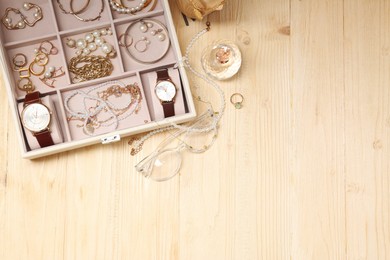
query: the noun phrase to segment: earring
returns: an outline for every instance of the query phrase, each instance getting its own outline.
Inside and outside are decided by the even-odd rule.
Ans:
[[[143,37],[135,43],[134,47],[137,51],[143,53],[141,52],[145,52],[148,48],[148,45],[150,45],[150,41],[145,37]]]
[[[26,11],[30,10],[31,8],[35,8],[36,12],[33,15],[34,19],[33,22],[29,22],[24,14],[18,9],[10,7],[6,9],[4,16],[2,18],[2,22],[5,27],[9,30],[12,30],[23,29],[27,26],[32,27],[39,21],[43,18],[43,15],[42,10],[38,5],[27,2],[23,4],[23,9]],[[12,18],[7,15],[11,12],[12,12],[20,16],[21,20],[19,20],[16,24],[12,24]]]
[[[29,11],[30,9],[35,8],[35,11],[37,11],[33,14],[34,20],[32,23],[29,23],[26,18],[25,21],[27,24],[27,25],[31,27],[35,25],[35,23],[42,19],[43,18],[42,11],[42,10],[38,5],[26,2],[26,3],[23,4],[23,8],[25,11]]]
[[[156,36],[157,34],[157,36],[160,41],[164,41],[166,39],[166,35],[162,33],[164,31],[161,29],[157,29],[159,30],[152,30],[151,33],[152,36]]]
[[[49,87],[54,88],[55,88],[54,84],[57,78],[65,75],[65,73],[63,70],[62,65],[61,67],[57,69],[53,66],[52,66],[47,69],[49,70],[45,72],[43,77],[38,79],[42,80],[40,81]]]
[[[153,27],[153,24],[150,22],[145,22],[142,20],[140,21],[141,25],[140,24],[139,28],[142,33],[146,33],[148,30],[148,29]]]

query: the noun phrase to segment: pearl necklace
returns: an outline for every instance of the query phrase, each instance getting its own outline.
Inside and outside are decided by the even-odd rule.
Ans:
[[[121,4],[120,4],[113,0],[109,0],[109,3],[112,9],[113,9],[119,13],[126,14],[133,14],[142,10],[148,6],[150,4],[151,0],[141,0],[139,4],[135,7],[133,7],[129,8]]]
[[[107,55],[107,57],[112,58],[116,58],[116,52],[113,46],[109,43],[107,43],[103,37],[107,35],[110,36],[113,34],[111,29],[103,29],[101,30],[96,30],[91,33],[87,33],[84,37],[76,40],[69,38],[67,39],[66,44],[69,48],[77,49],[76,54],[78,56],[84,56],[88,55],[97,50],[98,46],[103,53]]]

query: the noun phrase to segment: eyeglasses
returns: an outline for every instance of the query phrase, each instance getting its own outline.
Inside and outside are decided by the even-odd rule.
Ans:
[[[210,109],[203,114],[196,118],[190,125],[184,126],[176,126],[180,129],[168,135],[169,136],[159,144],[155,151],[140,161],[135,167],[137,171],[147,178],[160,182],[168,180],[177,175],[180,171],[182,163],[182,151],[188,151],[192,153],[202,153],[208,150],[215,142],[217,135],[217,122],[215,119],[215,112]],[[197,147],[201,143],[202,147]]]

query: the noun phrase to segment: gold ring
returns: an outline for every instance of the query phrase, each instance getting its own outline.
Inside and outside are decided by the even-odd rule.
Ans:
[[[230,102],[233,104],[236,109],[241,109],[243,107],[242,104],[244,100],[244,98],[242,94],[238,93],[234,93],[230,98]]]
[[[13,58],[13,60],[12,61],[15,67],[14,66],[14,70],[18,70],[18,68],[20,68],[24,67],[27,63],[27,59],[26,55],[25,55],[21,53],[17,53]],[[18,57],[22,57],[24,59],[22,60],[17,60]]]

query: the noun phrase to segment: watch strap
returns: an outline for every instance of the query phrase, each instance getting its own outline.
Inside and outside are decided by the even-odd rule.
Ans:
[[[164,110],[164,116],[165,118],[174,116],[175,114],[174,105],[174,101],[165,101],[167,102],[162,102],[163,112]]]
[[[25,98],[24,105],[30,105],[28,104],[38,103],[40,99],[40,92],[38,91],[37,91],[30,93],[26,94]]]
[[[157,75],[157,80],[170,80],[170,75],[169,77],[168,69],[162,69],[164,70],[160,70],[156,71]]]
[[[47,129],[43,131],[38,133],[34,133],[34,135],[36,138],[38,142],[41,147],[41,148],[49,146],[54,145],[54,144],[50,131]]]

